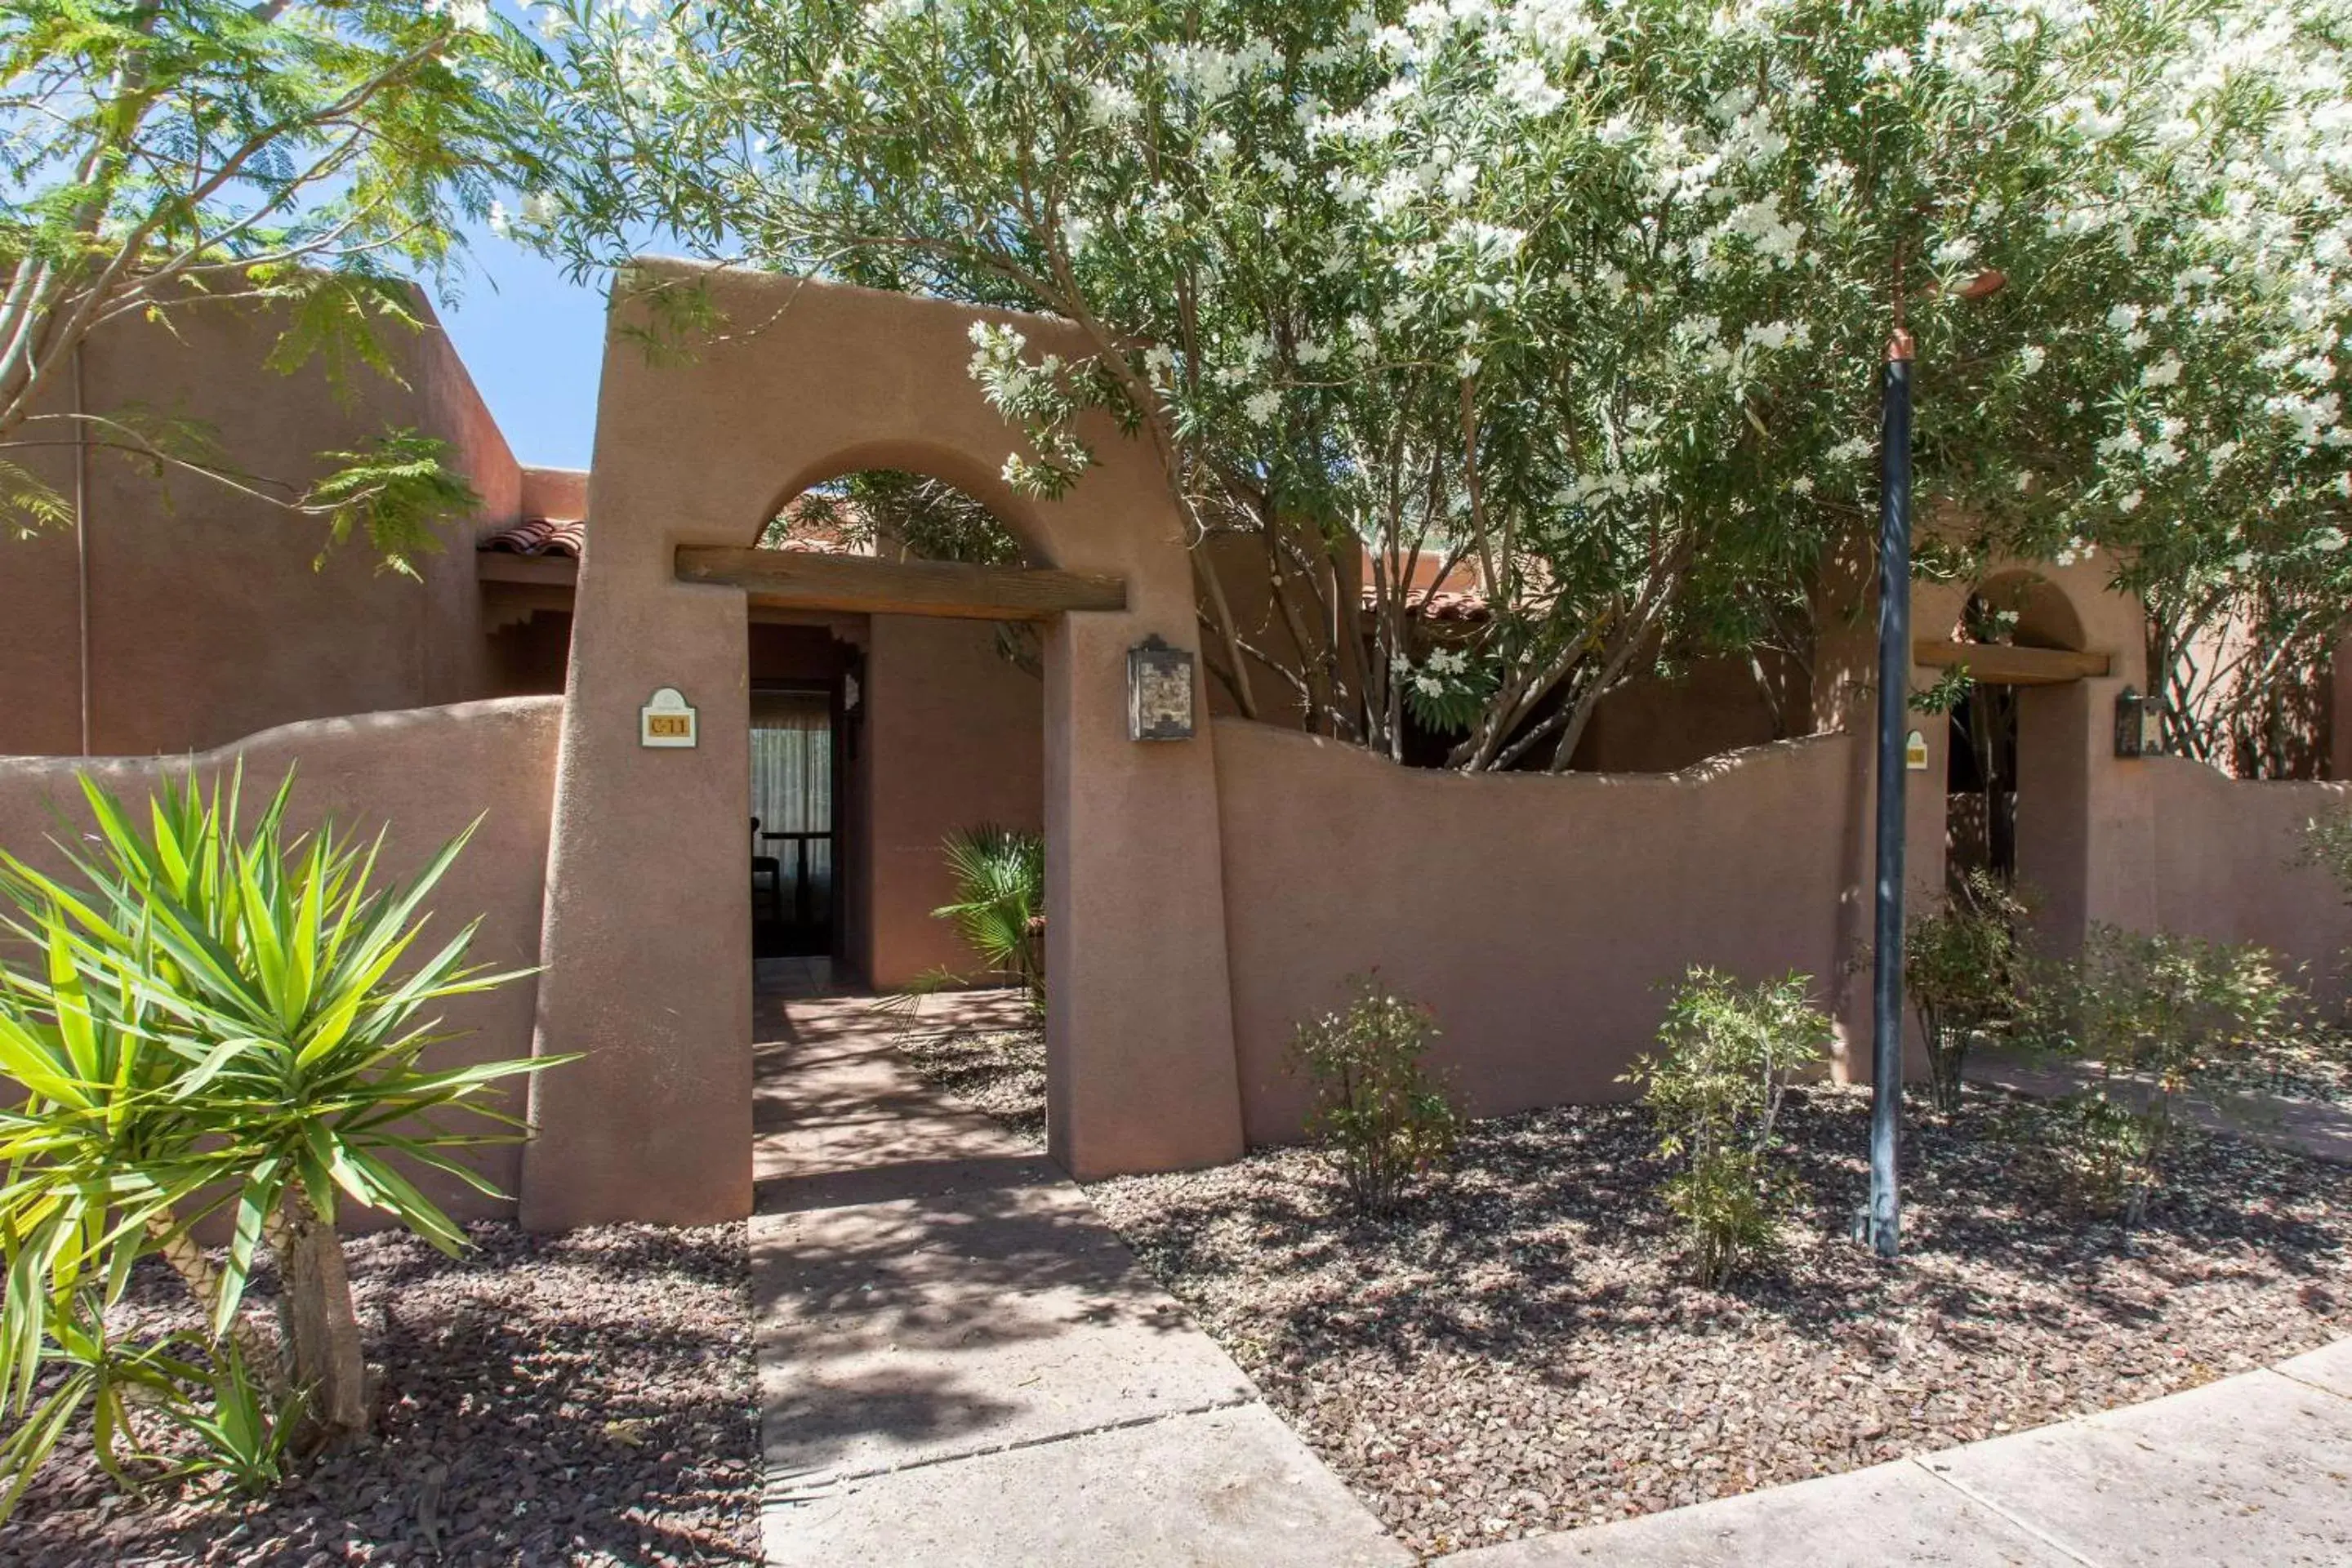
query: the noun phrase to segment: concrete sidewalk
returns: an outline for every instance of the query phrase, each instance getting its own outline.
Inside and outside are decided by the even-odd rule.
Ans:
[[[1139,1267],[1073,1183],[1007,1132],[921,1082],[887,1047],[895,1025],[861,998],[762,1002],[755,1120],[758,1214],[751,1225],[766,1485],[762,1523],[771,1564],[833,1568],[1108,1568],[1117,1564],[1335,1568],[1409,1563],[1413,1560],[1263,1403],[1244,1373]],[[1003,993],[931,1000],[927,1024],[960,1008],[980,1022],[1020,1005]]]
[[[1549,1568],[1587,1563],[1646,1568],[1874,1568],[1892,1563],[2045,1568],[2207,1568],[2352,1563],[2352,1340],[2326,1350],[2176,1395],[1935,1454],[1626,1521],[1464,1552],[1441,1560],[1462,1568]]]

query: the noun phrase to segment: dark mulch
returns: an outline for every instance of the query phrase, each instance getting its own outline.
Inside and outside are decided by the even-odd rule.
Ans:
[[[320,1458],[260,1502],[194,1488],[135,1502],[119,1498],[82,1448],[61,1453],[0,1536],[0,1564],[757,1564],[759,1476],[746,1239],[740,1226],[684,1230],[628,1226],[540,1237],[496,1225],[473,1227],[478,1250],[450,1261],[407,1236],[374,1235],[347,1244],[371,1360],[383,1367],[381,1431],[369,1441]],[[133,1315],[152,1325],[180,1313],[175,1283],[142,1279]]]
[[[2047,1111],[1987,1098],[1946,1125],[1915,1117],[1906,1145],[1906,1258],[1885,1268],[1844,1238],[1866,1187],[1866,1093],[1818,1088],[1794,1096],[1784,1123],[1812,1194],[1778,1263],[1725,1294],[1684,1284],[1644,1115],[1633,1107],[1574,1107],[1485,1121],[1469,1129],[1456,1165],[1393,1220],[1354,1219],[1311,1151],[1265,1151],[1218,1170],[1106,1182],[1089,1191],[1150,1267],[1249,1371],[1267,1397],[1409,1545],[1424,1553],[1638,1514],[1934,1449],[2185,1388],[2328,1342],[2352,1321],[2352,1172],[2229,1138],[2201,1139],[2181,1152],[2174,1187],[2134,1236],[2073,1205],[2024,1150],[2045,1138]]]

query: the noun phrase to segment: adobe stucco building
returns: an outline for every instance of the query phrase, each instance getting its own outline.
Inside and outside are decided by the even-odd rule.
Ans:
[[[484,912],[483,957],[542,968],[536,980],[466,1004],[453,1055],[583,1054],[535,1081],[532,1142],[488,1158],[529,1224],[717,1220],[750,1210],[752,1019],[758,954],[784,922],[779,875],[819,839],[824,882],[793,923],[850,979],[885,990],[971,963],[929,910],[950,894],[938,847],[952,829],[992,821],[1047,835],[1050,1147],[1079,1175],[1211,1163],[1297,1132],[1302,1090],[1282,1069],[1291,1028],[1371,967],[1437,1010],[1450,1067],[1478,1113],[1622,1092],[1613,1080],[1656,1025],[1660,980],[1698,962],[1751,974],[1804,970],[1843,1016],[1856,1019],[1870,797],[1866,629],[1822,637],[1810,669],[1762,677],[1727,667],[1612,701],[1571,774],[1474,776],[1410,770],[1287,728],[1232,718],[1204,688],[1189,739],[1130,739],[1130,649],[1199,642],[1188,542],[1150,454],[1101,430],[1096,467],[1060,501],[1016,495],[998,478],[1010,435],[965,374],[972,310],[780,278],[712,274],[705,280],[730,321],[764,323],[658,365],[621,334],[607,345],[592,470],[586,476],[520,467],[437,330],[400,346],[402,376],[339,405],[315,376],[262,371],[271,324],[229,308],[189,316],[177,337],[131,324],[89,345],[85,396],[197,411],[247,466],[299,482],[319,453],[400,424],[449,439],[485,504],[412,583],[345,551],[315,570],[311,526],[97,463],[79,530],[0,546],[0,845],[37,855],[85,768],[133,793],[165,771],[300,767],[300,810],[391,831],[395,856],[415,860],[480,813],[488,822],[440,898],[445,917]],[[2259,942],[2331,972],[2352,924],[2323,874],[2294,863],[2297,831],[2336,785],[2238,783],[2189,761],[2115,755],[2116,695],[2147,684],[2138,614],[2088,564],[2009,575],[2028,612],[2016,649],[2011,863],[2044,897],[2043,935],[2063,945],[2096,920]],[[1025,569],[941,568],[822,550],[751,548],[808,488],[868,468],[929,474],[982,501],[1021,542]],[[823,744],[803,752],[823,826],[752,836],[761,715],[791,704]],[[1913,896],[1932,899],[1945,883],[1949,728],[1924,722],[1925,765],[1909,775]],[[1918,685],[1933,680],[1965,592],[1921,585]],[[1003,657],[992,623],[1023,617],[1040,628],[1042,669]],[[663,692],[693,710],[691,745],[647,728]],[[1056,323],[1024,321],[1033,344],[1051,347]]]

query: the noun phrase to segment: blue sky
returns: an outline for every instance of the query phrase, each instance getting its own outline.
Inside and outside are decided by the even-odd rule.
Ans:
[[[439,310],[445,325],[519,460],[530,465],[584,468],[590,463],[604,337],[604,292],[602,279],[592,287],[569,284],[553,264],[480,226],[467,230],[473,256],[456,307]]]

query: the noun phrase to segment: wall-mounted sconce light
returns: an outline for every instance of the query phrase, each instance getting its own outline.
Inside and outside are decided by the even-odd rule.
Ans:
[[[2163,721],[2166,710],[2163,699],[2140,694],[2128,684],[2116,695],[2115,719],[2115,755],[2119,758],[2136,758],[2165,753]]]
[[[1128,651],[1129,735],[1136,742],[1191,739],[1194,731],[1194,657],[1191,651],[1171,647],[1155,633]]]

